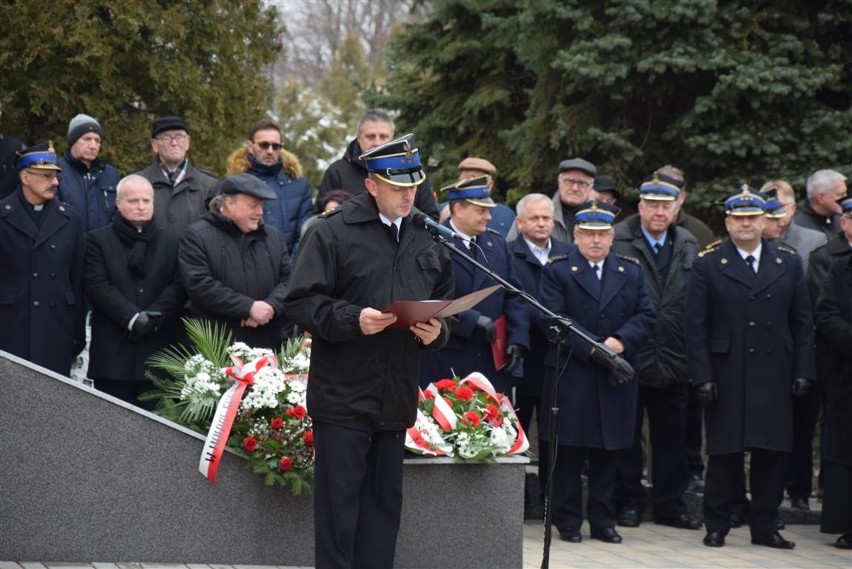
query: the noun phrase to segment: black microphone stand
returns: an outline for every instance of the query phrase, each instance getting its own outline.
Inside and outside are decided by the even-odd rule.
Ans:
[[[536,308],[548,318],[552,324],[548,334],[548,339],[555,346],[557,357],[557,371],[559,370],[558,359],[560,347],[569,333],[573,333],[590,345],[600,357],[616,362],[620,365],[632,369],[628,363],[603,344],[576,327],[570,319],[559,315],[546,308],[532,295],[516,287],[470,256],[431,228],[426,227],[436,242],[453,252],[500,284],[507,291],[515,294]],[[552,476],[557,456],[558,379],[561,374],[557,373],[552,391],[549,430],[550,437],[548,479],[545,494],[545,530],[542,569],[548,569],[552,530]]]

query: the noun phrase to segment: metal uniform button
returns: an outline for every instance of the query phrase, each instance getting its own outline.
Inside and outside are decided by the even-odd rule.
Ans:
[[[33,278],[38,278],[39,274],[36,272],[33,273]]]
[[[750,321],[748,325],[750,326],[748,327],[753,327],[755,326],[755,322],[754,321]]]
[[[753,354],[755,351],[755,349],[753,348],[749,348],[748,352],[751,354]]]
[[[34,301],[33,304],[34,307],[38,307],[40,305],[39,301]]]

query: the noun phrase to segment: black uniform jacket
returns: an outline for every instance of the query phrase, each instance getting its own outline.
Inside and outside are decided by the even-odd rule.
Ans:
[[[359,317],[362,309],[368,307],[381,310],[398,300],[453,299],[453,278],[450,260],[426,230],[412,227],[410,217],[404,218],[399,244],[395,243],[380,220],[374,199],[367,191],[356,196],[331,213],[320,217],[307,231],[296,258],[285,305],[288,317],[313,335],[312,353],[307,395],[308,410],[314,420],[334,423],[354,419],[368,419],[377,429],[402,430],[413,424],[416,413],[419,343],[409,329],[386,329],[377,334],[365,335],[360,331]],[[425,349],[436,350],[445,345],[450,332],[447,321],[442,319],[441,335]]]

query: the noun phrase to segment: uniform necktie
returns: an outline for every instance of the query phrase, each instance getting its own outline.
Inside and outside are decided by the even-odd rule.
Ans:
[[[469,250],[474,250],[475,242],[475,237],[472,237],[471,239],[467,241],[467,246]]]
[[[398,234],[398,229],[396,224],[394,223],[390,223],[388,227],[389,231],[390,234],[393,240],[398,243],[399,239]]]
[[[595,273],[598,279],[600,280],[602,275],[601,274],[601,266],[599,263],[595,263],[594,266]]]
[[[754,264],[756,260],[754,256],[750,255],[748,255],[745,259],[745,261],[751,270],[756,274],[756,269]]]
[[[660,251],[661,251],[663,246],[661,243],[657,242],[653,244],[654,253],[655,255],[659,255]]]

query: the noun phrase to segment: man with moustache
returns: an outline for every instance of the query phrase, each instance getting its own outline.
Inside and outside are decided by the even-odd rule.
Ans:
[[[556,463],[552,467],[552,519],[563,540],[574,543],[582,541],[580,530],[583,520],[581,473],[587,455],[589,464],[589,488],[586,510],[592,538],[615,544],[623,542],[616,528],[616,515],[613,499],[617,470],[618,451],[629,448],[633,442],[638,387],[635,378],[621,385],[613,380],[605,363],[588,343],[575,334],[569,334],[563,347],[550,346],[545,361],[546,372],[542,392],[542,408],[551,408],[554,382],[558,382],[557,441],[550,440],[551,414],[540,415],[538,433],[552,445],[558,445]],[[540,293],[543,305],[559,315],[568,317],[585,334],[627,360],[637,370],[640,347],[650,338],[655,323],[654,308],[646,289],[639,262],[611,252],[614,237],[613,224],[618,208],[592,201],[585,204],[575,213],[574,249],[565,256],[552,258],[543,273]]]
[[[81,215],[65,204],[55,199],[61,170],[51,143],[26,148],[19,156],[16,163],[20,184],[16,192],[0,201],[0,330],[0,349],[6,351],[65,376],[69,375],[74,357],[83,349],[85,342],[83,311],[83,260],[85,248]]]
[[[381,311],[397,300],[453,299],[453,282],[449,258],[425,229],[411,225],[417,188],[425,179],[413,133],[368,151],[359,157],[369,173],[365,183],[365,190],[317,219],[306,232],[295,264],[284,306],[291,320],[311,333],[313,340],[307,399],[314,426],[316,458],[314,480],[315,566],[330,569],[358,568],[389,569],[393,566],[403,498],[403,467],[405,430],[415,422],[417,399],[418,354],[443,347],[450,333],[447,319],[439,318],[396,328],[397,315]]]
[[[686,298],[685,324],[687,353],[692,384],[699,402],[705,407],[708,461],[704,496],[705,546],[722,548],[731,523],[732,504],[736,499],[744,452],[751,452],[750,475],[752,506],[749,521],[752,544],[791,550],[796,544],[783,538],[776,528],[778,501],[784,486],[786,464],[792,446],[793,398],[807,396],[814,375],[813,322],[801,260],[793,249],[761,239],[765,218],[765,199],[745,185],[724,201],[728,239],[703,250],[693,267]]]
[[[84,281],[86,294],[92,306],[92,333],[87,377],[93,379],[95,388],[134,405],[151,408],[152,404],[140,404],[139,395],[152,390],[154,385],[145,375],[148,358],[159,350],[179,341],[179,319],[186,297],[180,278],[177,261],[179,238],[155,226],[153,222],[154,195],[150,181],[138,175],[129,175],[118,182],[116,196],[117,213],[109,226],[97,229],[87,234]]]

